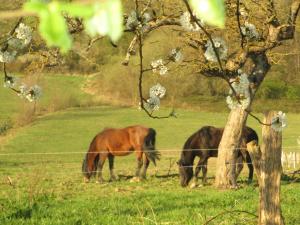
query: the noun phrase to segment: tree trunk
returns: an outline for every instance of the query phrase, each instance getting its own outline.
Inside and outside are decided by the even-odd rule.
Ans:
[[[263,126],[262,131],[262,149],[253,141],[247,145],[248,150],[251,156],[257,176],[258,181],[259,185],[259,218],[258,225],[283,225],[284,221],[281,214],[280,201],[280,191],[281,165],[281,155],[282,151],[281,147],[282,143],[282,136],[281,132],[277,132],[273,130],[270,126]],[[270,112],[265,114],[264,123],[270,124],[272,119],[278,113],[274,112]]]
[[[236,164],[237,148],[239,148],[243,128],[246,122],[248,114],[246,111],[241,108],[237,108],[232,110],[231,109],[224,131],[218,150],[217,169],[215,183],[216,186],[222,188],[235,187],[237,186],[236,181]]]

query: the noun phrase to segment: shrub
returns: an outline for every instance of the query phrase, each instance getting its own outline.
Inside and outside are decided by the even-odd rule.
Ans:
[[[1,122],[0,123],[0,135],[5,135],[9,129],[11,129],[13,127],[13,123],[11,119],[9,118]]]
[[[280,98],[285,97],[285,93],[287,89],[287,87],[284,82],[276,80],[271,80],[267,81],[267,79],[263,84],[261,88],[259,90],[257,94],[257,97],[265,99],[276,99]]]
[[[292,100],[300,99],[300,85],[296,85],[298,86],[289,86],[287,87],[286,96],[289,99],[294,99]]]

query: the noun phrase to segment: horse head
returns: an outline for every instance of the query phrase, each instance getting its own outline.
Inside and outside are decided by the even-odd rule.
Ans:
[[[193,176],[193,165],[189,165],[185,163],[183,159],[180,159],[177,163],[177,164],[179,167],[180,183],[182,187],[186,187],[192,178]]]

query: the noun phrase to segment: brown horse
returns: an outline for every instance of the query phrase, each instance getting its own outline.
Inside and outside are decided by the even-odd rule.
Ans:
[[[97,170],[98,168],[98,176],[99,182],[103,182],[102,169],[106,159],[108,158],[109,162],[110,174],[110,180],[117,180],[113,170],[114,168],[114,156],[125,156],[135,151],[136,153],[137,162],[136,177],[145,178],[146,176],[146,172],[151,160],[156,166],[156,160],[159,160],[160,153],[155,150],[155,141],[156,133],[153,128],[147,128],[142,126],[136,125],[138,126],[132,126],[120,129],[109,128],[105,129],[94,137],[91,143],[88,151],[82,165],[82,170],[84,177],[84,179],[87,183],[92,175],[96,175]],[[139,172],[144,164],[144,167],[142,173]],[[143,155],[145,155],[144,158],[144,163],[143,161]]]
[[[190,136],[185,143],[182,151],[180,160],[176,163],[179,165],[180,182],[183,187],[188,185],[193,176],[193,165],[195,157],[199,157],[200,158],[196,167],[194,177],[194,181],[193,186],[197,185],[198,175],[201,169],[203,174],[202,181],[204,183],[206,183],[207,168],[207,164],[209,157],[218,157],[218,152],[217,150],[223,134],[224,128],[218,128],[211,126],[205,126]],[[241,171],[243,167],[243,161],[246,162],[249,169],[249,174],[248,181],[251,182],[253,178],[253,167],[249,153],[245,150],[246,148],[246,144],[255,139],[258,143],[258,138],[257,134],[253,129],[249,127],[245,127],[242,133],[242,139],[240,149],[237,154],[237,170],[236,175],[238,176]]]

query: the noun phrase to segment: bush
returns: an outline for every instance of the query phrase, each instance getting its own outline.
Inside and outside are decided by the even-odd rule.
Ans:
[[[0,135],[5,135],[9,129],[11,129],[13,127],[13,123],[11,119],[10,118],[5,120],[1,122],[0,123]]]
[[[288,86],[286,93],[286,97],[289,99],[294,99],[292,100],[300,99],[300,85],[296,85],[298,86]]]
[[[270,81],[265,81],[263,84],[260,88],[257,94],[257,97],[265,99],[277,99],[287,96],[285,95],[287,88],[287,87],[284,82],[276,80],[268,80]]]

